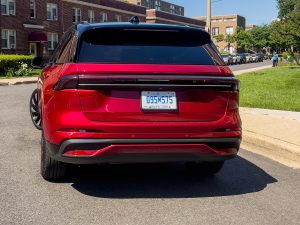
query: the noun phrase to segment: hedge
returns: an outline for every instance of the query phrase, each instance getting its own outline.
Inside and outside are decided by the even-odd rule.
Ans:
[[[30,67],[31,67],[33,58],[33,56],[27,55],[1,55],[0,53],[0,70],[4,71],[5,72],[9,70],[10,69],[14,70],[18,70],[21,66],[22,64],[26,64]]]

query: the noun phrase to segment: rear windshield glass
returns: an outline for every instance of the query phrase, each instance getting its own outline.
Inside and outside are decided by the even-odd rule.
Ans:
[[[80,49],[77,60],[78,62],[87,63],[131,64],[170,64],[193,65],[213,65],[222,63],[218,54],[211,44],[211,41],[209,35],[201,31],[195,30],[160,30],[146,29],[106,28],[97,28],[99,29],[88,30],[81,36]]]

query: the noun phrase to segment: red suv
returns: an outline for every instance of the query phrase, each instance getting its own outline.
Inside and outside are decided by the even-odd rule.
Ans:
[[[225,160],[233,158],[238,152],[241,139],[241,123],[239,115],[239,82],[225,64],[212,42],[208,33],[201,29],[184,26],[132,23],[104,23],[102,24],[79,24],[69,29],[63,36],[51,60],[44,69],[38,81],[38,87],[31,100],[31,111],[36,127],[42,126],[41,151],[41,174],[45,179],[50,180],[63,177],[69,164],[128,163],[187,162],[188,167],[202,174],[215,174],[221,169]]]

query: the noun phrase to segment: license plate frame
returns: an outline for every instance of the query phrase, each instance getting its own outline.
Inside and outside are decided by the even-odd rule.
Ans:
[[[141,109],[144,111],[178,111],[178,99],[175,91],[141,91]]]

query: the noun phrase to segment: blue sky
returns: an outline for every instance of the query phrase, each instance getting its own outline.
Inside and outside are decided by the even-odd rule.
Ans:
[[[258,25],[270,23],[273,19],[277,18],[278,11],[277,9],[276,0],[212,0],[213,4],[212,11],[213,15],[236,14],[242,15],[242,16],[246,17],[246,24],[254,24]],[[175,4],[183,5],[185,8],[185,15],[189,17],[195,17],[201,15],[206,15],[206,8],[207,0],[166,0]]]

